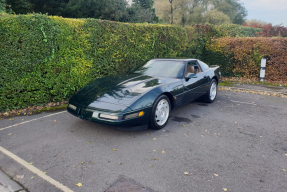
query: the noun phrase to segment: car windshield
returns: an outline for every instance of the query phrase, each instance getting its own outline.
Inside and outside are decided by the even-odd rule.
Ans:
[[[185,66],[183,61],[167,60],[152,60],[148,62],[134,73],[142,73],[146,75],[157,76],[169,77],[174,78],[180,78],[183,76],[184,66]]]

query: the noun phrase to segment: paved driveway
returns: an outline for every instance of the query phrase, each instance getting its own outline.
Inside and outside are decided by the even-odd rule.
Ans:
[[[3,171],[25,186],[31,192],[38,192],[77,191],[81,192],[128,191],[124,185],[134,185],[133,191],[182,192],[218,192],[222,191],[237,192],[275,192],[286,192],[287,186],[287,98],[270,97],[252,94],[237,93],[221,90],[215,103],[209,104],[194,102],[189,105],[173,111],[168,124],[164,130],[147,130],[131,132],[116,130],[109,127],[82,120],[71,115],[64,111],[27,116],[17,117],[13,120],[5,119],[0,121],[0,166]],[[121,185],[122,189],[110,188]],[[130,183],[118,184],[125,180]],[[83,186],[76,186],[79,182]]]

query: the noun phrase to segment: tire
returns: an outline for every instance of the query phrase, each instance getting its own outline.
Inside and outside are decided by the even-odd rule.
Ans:
[[[212,103],[216,100],[218,88],[218,84],[216,80],[215,79],[211,79],[213,80],[211,81],[209,86],[209,90],[203,97],[202,95],[202,100],[207,103]]]
[[[150,118],[149,127],[152,129],[158,130],[161,129],[166,126],[169,117],[171,106],[169,99],[166,95],[160,95],[155,101],[153,105],[151,114]]]

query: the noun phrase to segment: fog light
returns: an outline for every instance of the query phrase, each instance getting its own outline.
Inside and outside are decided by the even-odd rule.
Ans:
[[[118,116],[111,115],[103,114],[98,115],[101,117],[99,118],[102,118],[114,120],[118,120]]]
[[[138,116],[143,116],[144,112],[142,111],[141,111]]]
[[[69,104],[68,107],[74,110],[78,109],[77,108],[77,107],[71,104]]]

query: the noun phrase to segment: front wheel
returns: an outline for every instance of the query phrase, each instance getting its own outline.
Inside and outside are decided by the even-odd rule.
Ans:
[[[209,87],[209,91],[202,97],[203,101],[209,103],[213,103],[215,101],[217,94],[218,87],[217,85],[217,81],[214,79],[212,79],[212,80]]]
[[[154,103],[151,114],[149,126],[151,129],[155,129],[158,130],[164,128],[167,123],[169,117],[170,111],[170,102],[167,96],[166,95],[162,95],[158,97]]]

